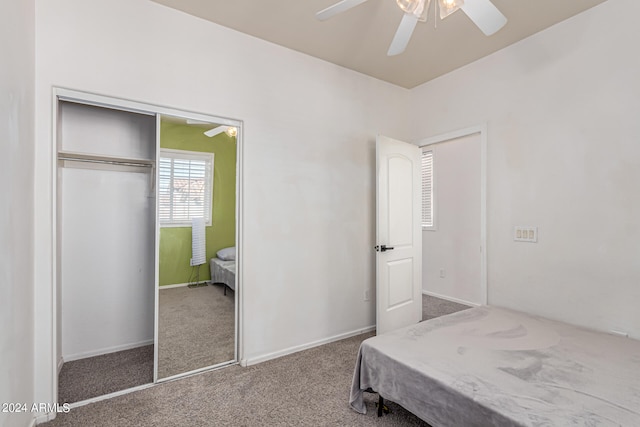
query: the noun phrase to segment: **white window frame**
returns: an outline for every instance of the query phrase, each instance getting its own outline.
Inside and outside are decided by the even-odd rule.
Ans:
[[[422,208],[421,225],[423,231],[437,231],[437,204],[435,178],[436,174],[435,169],[435,157],[436,159],[435,151],[432,146],[424,146],[421,150],[421,165],[422,195]],[[426,169],[424,162],[426,153],[431,153],[431,160],[430,177],[425,177]],[[426,219],[424,210],[427,204],[424,199],[426,197],[430,197],[431,219],[430,225]],[[430,180],[430,190],[428,193],[425,185]]]
[[[212,226],[212,210],[214,178],[214,153],[161,148],[159,157],[160,159],[167,158],[186,160],[190,160],[203,161],[209,165],[208,170],[205,171],[205,187],[204,192],[205,202],[204,217],[206,226]],[[191,217],[187,220],[167,220],[162,218],[160,203],[161,194],[162,190],[159,187],[158,214],[158,219],[160,227],[191,227],[192,223]],[[160,186],[161,162],[158,165],[158,186]],[[172,192],[171,209],[173,211],[173,194]],[[208,184],[209,188],[205,188]]]

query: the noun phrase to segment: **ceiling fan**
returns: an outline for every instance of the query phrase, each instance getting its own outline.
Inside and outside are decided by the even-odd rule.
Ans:
[[[488,36],[493,34],[503,27],[507,21],[506,17],[488,0],[436,0],[435,3],[440,11],[440,18],[443,19],[460,9],[475,23],[484,34]],[[395,0],[404,14],[387,53],[388,56],[398,55],[404,51],[418,21],[426,21],[426,16],[432,0]],[[368,0],[342,0],[316,13],[316,17],[320,20],[325,20],[363,3]]]
[[[212,137],[224,132],[230,137],[236,137],[238,129],[234,126],[222,125],[218,125],[214,124],[214,127],[202,133],[208,137]],[[210,125],[211,123],[203,121],[197,120],[187,119],[186,123],[190,125]]]
[[[221,133],[224,132],[230,137],[234,137],[237,136],[237,128],[233,126],[221,125],[204,132],[204,136],[205,135],[209,137],[212,137]]]

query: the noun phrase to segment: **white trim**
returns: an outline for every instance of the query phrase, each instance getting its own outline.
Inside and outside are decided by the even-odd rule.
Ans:
[[[488,299],[487,259],[487,122],[481,124],[472,126],[446,133],[418,140],[417,145],[422,148],[428,145],[439,143],[462,137],[479,133],[480,135],[480,241],[481,245],[480,249],[480,291],[481,305],[488,305]]]
[[[156,203],[155,210],[155,226],[154,269],[154,284],[155,288],[154,293],[154,339],[153,382],[156,383],[158,379],[159,343],[159,318],[158,314],[159,300],[159,278],[160,264],[159,260],[160,244],[160,235],[159,212],[157,204],[157,200],[159,200],[159,186],[157,185],[159,178],[159,171],[157,167],[154,171],[154,195]],[[161,126],[161,116],[156,114],[156,131],[155,154],[155,162],[157,166],[160,162]]]
[[[474,303],[476,302],[471,302],[464,300],[447,296],[432,292],[423,290],[422,293],[424,295],[430,296],[449,301],[465,305],[474,306],[480,306],[483,304]]]
[[[186,110],[172,108],[155,104],[151,104],[92,93],[56,87],[54,90],[55,98],[64,101],[115,109],[154,116],[159,114],[199,121],[212,122],[222,125],[240,127],[242,123],[240,120],[225,118],[213,115],[198,113]]]
[[[423,147],[429,145],[446,141],[470,135],[477,133],[486,134],[487,130],[487,123],[482,123],[482,124],[471,126],[464,128],[418,140],[418,146]]]
[[[104,395],[69,404],[69,406],[72,410],[86,405],[98,402],[134,392],[143,390],[155,386],[156,384],[150,383],[118,391]]]
[[[244,275],[244,245],[245,247],[243,228],[244,230],[244,205],[243,196],[244,192],[243,188],[244,182],[243,158],[244,146],[244,125],[237,129],[236,142],[236,233],[235,239],[237,255],[236,260],[235,291],[234,293],[235,303],[235,323],[234,327],[236,336],[236,344],[234,361],[239,362],[244,356],[244,332],[245,324],[243,315],[244,311],[244,286],[242,282]]]
[[[59,375],[64,364],[64,359],[62,356],[58,359],[57,370],[57,375]]]
[[[30,427],[35,427],[33,426],[38,425],[55,419],[56,413],[46,413],[34,417],[31,424],[30,423]]]
[[[229,366],[238,364],[238,362],[234,360],[229,360],[231,361],[227,361],[213,365],[206,366],[201,368],[181,373],[167,377],[157,379],[156,383],[158,384],[182,379],[188,377],[211,371],[220,369]]]
[[[62,352],[62,345],[58,346],[59,334],[59,329],[61,334],[61,323],[58,322],[58,283],[59,268],[58,264],[59,260],[58,253],[58,199],[59,195],[58,186],[58,181],[57,152],[59,147],[58,130],[58,126],[60,118],[58,108],[59,103],[57,95],[56,88],[53,88],[52,97],[52,125],[51,130],[52,134],[51,169],[51,184],[50,191],[52,208],[51,213],[51,294],[51,321],[50,325],[51,329],[51,375],[50,390],[51,402],[58,402],[58,376],[57,367],[60,360],[64,363]],[[47,421],[55,418],[55,413],[51,414],[46,414]]]
[[[341,340],[373,331],[377,328],[373,325],[367,327],[319,340],[285,349],[271,353],[266,354],[261,356],[257,356],[249,359],[244,359],[239,363],[244,367],[253,365],[284,356],[301,351],[309,349]]]
[[[165,285],[159,286],[159,290],[171,289],[175,288],[184,287],[194,284],[194,283],[199,284],[204,284],[202,283],[210,284],[210,280],[203,280],[205,281],[195,282],[190,282],[177,284]]]
[[[66,356],[62,356],[63,363],[86,358],[91,357],[108,354],[112,353],[136,348],[149,345],[154,344],[154,340],[152,339],[116,346],[80,353],[78,353]]]

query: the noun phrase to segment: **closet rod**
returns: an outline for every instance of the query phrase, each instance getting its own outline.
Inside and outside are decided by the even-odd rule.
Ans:
[[[153,164],[148,163],[125,161],[110,160],[92,159],[86,158],[72,157],[58,156],[58,160],[80,162],[96,163],[103,164],[118,165],[122,166],[143,167],[153,167]]]

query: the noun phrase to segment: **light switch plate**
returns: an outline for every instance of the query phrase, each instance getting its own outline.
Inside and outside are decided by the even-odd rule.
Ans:
[[[529,226],[514,226],[514,241],[523,242],[537,243],[538,237],[538,231],[537,227]]]

